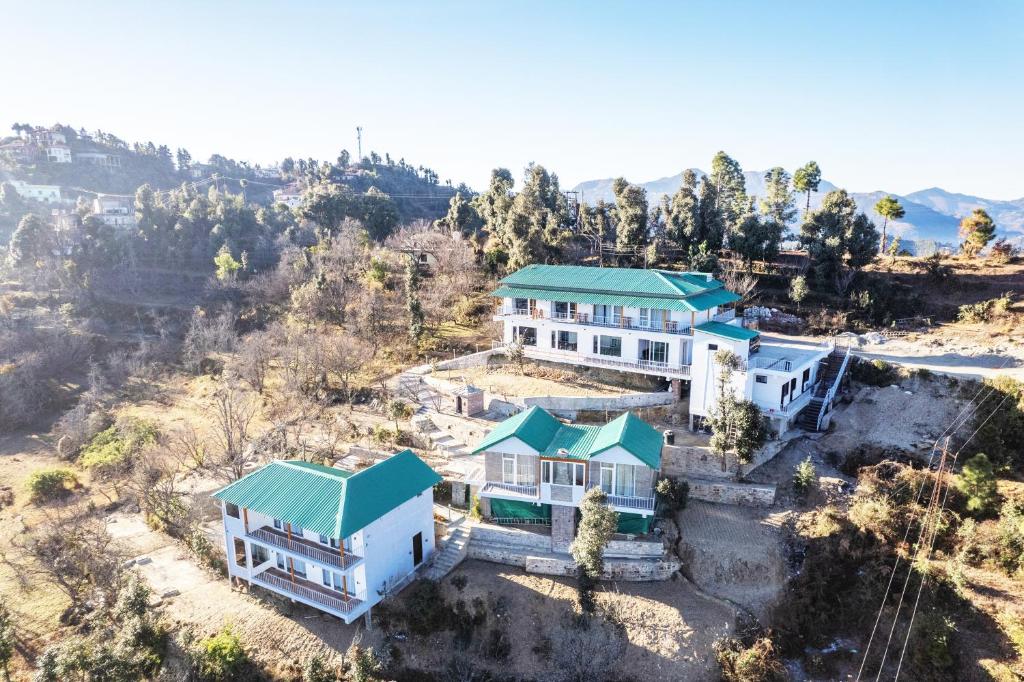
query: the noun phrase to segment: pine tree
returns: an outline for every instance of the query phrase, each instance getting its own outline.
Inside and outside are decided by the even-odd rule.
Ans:
[[[805,220],[810,212],[810,201],[811,193],[817,191],[821,180],[821,172],[818,164],[814,161],[810,161],[795,172],[793,178],[794,190],[806,193]]]
[[[960,237],[964,240],[961,247],[964,254],[971,258],[977,255],[995,236],[996,225],[993,220],[985,210],[979,208],[974,210],[971,215],[962,219],[959,229]]]
[[[410,339],[414,344],[418,345],[423,335],[425,317],[419,297],[420,276],[418,263],[412,254],[407,254],[405,280],[405,289],[407,309],[409,316],[409,326],[408,331]]]
[[[696,174],[690,169],[686,169],[683,174],[682,182],[677,192],[666,202],[664,214],[666,238],[679,248],[686,250],[695,245],[694,240],[698,236],[700,217],[700,202],[698,194],[698,184]]]
[[[886,248],[886,241],[887,225],[889,220],[899,220],[905,216],[905,210],[895,196],[887,195],[877,202],[874,209],[879,215],[883,216],[883,223],[881,235],[881,240],[879,249],[880,253],[884,253]]]
[[[740,164],[723,151],[719,151],[712,160],[710,173],[708,177],[716,192],[716,207],[722,216],[726,232],[731,234],[737,227],[746,214],[749,204],[745,184],[745,178]]]
[[[780,225],[784,228],[792,222],[796,215],[796,210],[794,206],[794,194],[790,187],[791,180],[789,175],[782,167],[775,167],[765,173],[765,195],[762,200],[760,206],[761,213],[768,219]]]
[[[985,454],[979,453],[967,460],[963,465],[961,473],[956,482],[957,487],[963,495],[967,498],[966,507],[968,511],[978,515],[983,515],[991,513],[997,508],[998,500],[997,484],[992,463]]]
[[[613,192],[615,196],[615,214],[616,246],[620,249],[626,249],[646,245],[648,241],[648,203],[645,190],[641,186],[629,184],[625,179],[620,177],[613,181]]]

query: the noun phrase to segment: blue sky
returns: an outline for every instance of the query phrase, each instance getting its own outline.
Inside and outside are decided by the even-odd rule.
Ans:
[[[204,159],[213,152],[263,163],[290,155],[333,159],[342,147],[355,151],[355,126],[364,127],[364,147],[434,168],[441,176],[482,188],[493,166],[508,166],[518,178],[528,161],[545,164],[568,186],[582,180],[622,175],[636,182],[673,174],[688,166],[707,168],[712,154],[723,148],[752,171],[818,160],[827,179],[852,190],[908,192],[932,186],[1001,199],[1024,197],[1024,2],[678,2],[670,3],[324,2],[0,2],[0,17],[5,27],[0,53],[5,75],[0,98],[0,125],[61,122],[107,130],[124,138],[183,146]]]

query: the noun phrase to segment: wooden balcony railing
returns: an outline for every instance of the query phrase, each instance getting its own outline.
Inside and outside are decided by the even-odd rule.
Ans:
[[[363,558],[347,552],[342,556],[340,550],[336,548],[329,548],[299,537],[294,534],[289,539],[289,535],[268,526],[250,530],[248,537],[252,540],[267,544],[305,558],[310,559],[319,563],[343,569],[347,569],[359,562]]]
[[[271,568],[253,576],[252,580],[257,583],[276,591],[287,593],[307,600],[341,613],[349,614],[362,604],[361,600],[350,596],[346,598],[339,593],[320,586],[313,582],[297,577],[292,576],[275,568]]]

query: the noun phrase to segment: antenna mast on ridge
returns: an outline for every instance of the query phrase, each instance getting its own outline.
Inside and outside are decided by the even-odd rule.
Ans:
[[[357,150],[358,156],[357,163],[362,161],[363,156],[361,150],[361,137],[362,129],[361,125],[356,127],[357,135]]]

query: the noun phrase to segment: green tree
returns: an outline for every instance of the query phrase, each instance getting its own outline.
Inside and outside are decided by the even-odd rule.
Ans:
[[[995,236],[996,226],[993,220],[985,210],[979,208],[974,210],[971,215],[964,218],[960,221],[959,232],[960,236],[963,240],[961,247],[963,253],[969,257],[975,257]]]
[[[782,167],[775,167],[765,173],[765,194],[760,203],[760,210],[763,216],[774,223],[781,225],[783,229],[791,223],[797,214],[794,204],[794,194],[791,188],[791,177]]]
[[[233,279],[242,266],[242,264],[234,258],[229,247],[224,243],[213,260],[216,267],[216,275],[219,280],[226,281]]]
[[[879,235],[874,225],[864,213],[858,213],[855,201],[845,190],[834,190],[825,196],[820,208],[809,215],[802,225],[800,239],[808,251],[817,282],[821,285],[833,279],[838,283],[847,266],[855,271],[870,262],[877,255]]]
[[[374,187],[370,187],[366,194],[362,196],[356,205],[356,210],[351,216],[361,221],[364,227],[372,238],[378,241],[383,241],[393,233],[398,223],[398,213],[393,200],[390,196]]]
[[[8,182],[0,183],[0,205],[6,213],[13,215],[24,213],[26,207],[25,202],[14,186],[14,185]]]
[[[757,449],[763,446],[768,434],[760,408],[753,401],[737,399],[732,383],[733,373],[742,366],[742,360],[731,351],[723,349],[715,353],[714,362],[718,367],[717,384],[717,400],[708,417],[708,422],[712,430],[712,436],[709,444],[713,452],[722,458],[722,467],[725,471],[727,453],[731,451],[735,452],[740,463],[749,463]],[[741,473],[738,467],[737,476]]]
[[[701,180],[699,195],[699,216],[698,231],[694,238],[694,243],[698,245],[706,244],[706,252],[715,254],[723,247],[726,231],[726,224],[724,215],[718,204],[718,195],[714,183],[706,176]]]
[[[239,679],[249,660],[246,652],[239,637],[230,626],[224,626],[218,633],[201,641],[195,653],[197,666],[203,679],[213,682],[228,682]]]
[[[615,179],[612,187],[615,198],[615,213],[616,247],[620,249],[643,246],[647,244],[648,238],[648,203],[645,190],[641,186],[629,184],[625,179],[620,177]]]
[[[688,169],[683,172],[682,182],[679,189],[671,198],[667,198],[667,204],[664,211],[666,236],[671,243],[685,251],[696,245],[695,240],[698,236],[700,229],[700,203],[697,177],[693,170]]]
[[[497,168],[492,171],[488,190],[474,197],[473,204],[484,223],[484,227],[489,235],[507,247],[506,226],[512,205],[514,180],[510,171],[504,168]]]
[[[732,233],[737,227],[749,209],[749,202],[746,191],[745,178],[741,165],[723,151],[719,151],[712,159],[711,171],[708,177],[715,189],[716,207],[722,216],[726,231]]]
[[[10,682],[10,675],[9,668],[15,649],[16,640],[14,627],[10,612],[5,602],[0,601],[0,668],[3,671],[5,682]]]
[[[329,184],[320,184],[313,187],[305,193],[299,211],[302,217],[315,223],[325,235],[334,236],[344,219],[357,213],[357,198],[348,186]]]
[[[793,486],[796,493],[801,499],[805,498],[815,482],[817,476],[815,467],[810,456],[808,456],[795,467],[793,478]]]
[[[454,233],[467,234],[475,232],[482,223],[473,205],[464,198],[461,192],[457,192],[450,200],[447,214],[438,220],[437,224],[440,228]]]
[[[969,512],[980,516],[990,514],[997,509],[999,499],[996,478],[992,463],[984,453],[978,453],[964,463],[960,474],[956,480],[956,485],[959,491],[967,498],[966,507]]]
[[[581,514],[577,534],[570,547],[570,552],[582,572],[592,580],[598,580],[603,572],[603,555],[608,543],[616,531],[618,523],[618,514],[608,506],[607,496],[600,487],[595,487],[587,491],[582,497],[579,508]]]
[[[879,215],[883,216],[883,223],[881,235],[880,249],[880,253],[884,253],[886,248],[886,243],[887,225],[889,220],[899,220],[905,216],[905,210],[895,196],[887,195],[877,202],[874,209]]]
[[[17,267],[35,266],[42,260],[48,257],[52,244],[52,230],[37,216],[33,214],[26,214],[21,219],[11,238],[9,249],[11,263]]]
[[[806,193],[805,217],[810,214],[810,198],[812,193],[818,190],[821,180],[821,171],[818,165],[815,161],[811,161],[795,171],[793,178],[793,183],[795,191]]]
[[[419,297],[420,276],[418,262],[412,254],[407,254],[406,262],[405,285],[406,305],[409,316],[409,324],[408,331],[410,340],[418,345],[424,333],[425,316]]]
[[[809,291],[807,285],[805,275],[797,275],[791,281],[789,289],[789,297],[795,304],[796,302],[798,313],[800,309],[801,303],[806,297]]]
[[[751,208],[741,217],[730,236],[730,247],[741,256],[747,265],[748,271],[752,271],[753,260],[772,261],[778,255],[785,224],[758,214]]]

